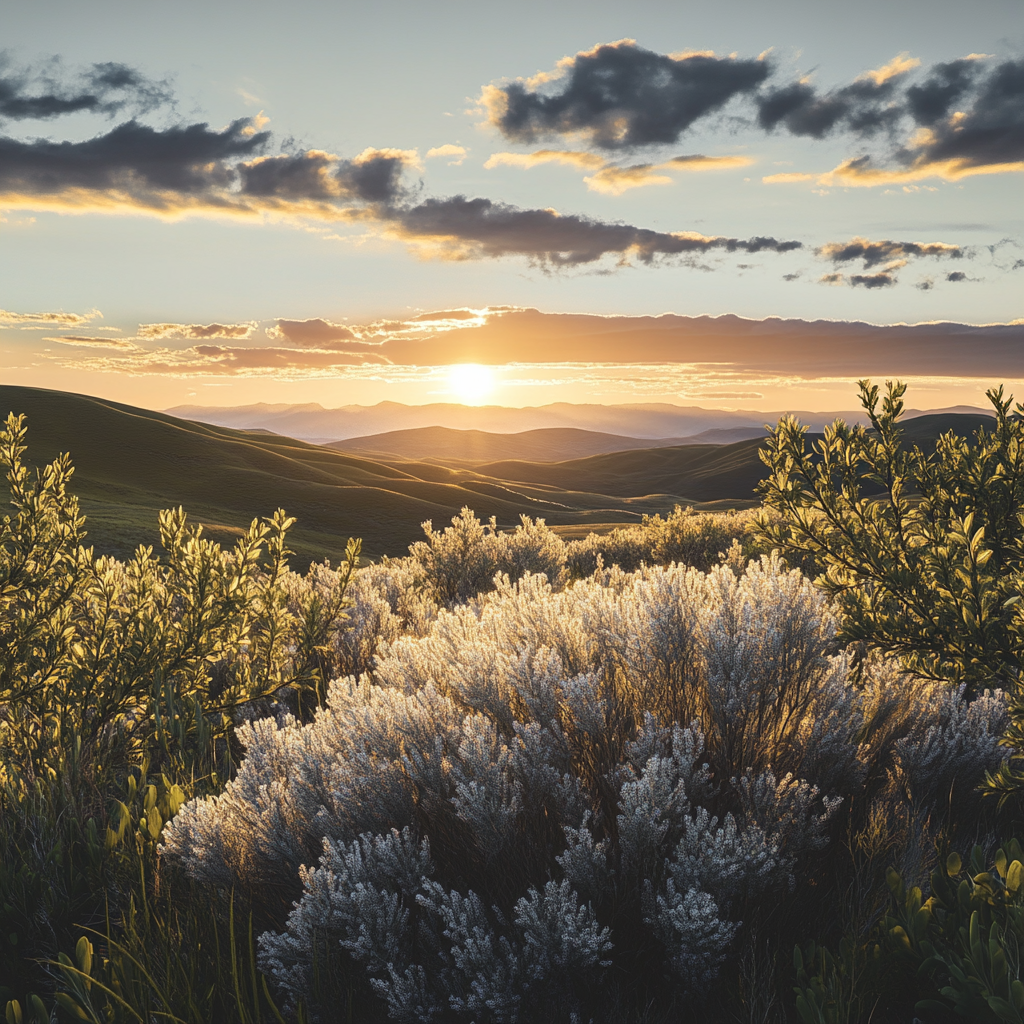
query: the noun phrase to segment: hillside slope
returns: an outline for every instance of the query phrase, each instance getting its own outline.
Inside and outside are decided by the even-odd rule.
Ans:
[[[139,543],[156,544],[158,510],[180,505],[214,537],[228,543],[253,519],[283,507],[298,520],[291,537],[297,564],[312,558],[339,557],[349,536],[361,536],[368,556],[399,555],[421,535],[420,524],[427,519],[442,527],[466,505],[483,518],[496,517],[502,526],[515,525],[520,514],[543,517],[552,525],[579,530],[603,524],[637,522],[643,514],[667,512],[677,503],[739,508],[755,503],[754,487],[765,474],[756,439],[729,444],[694,444],[613,452],[555,463],[508,459],[485,464],[455,463],[448,465],[403,458],[363,458],[278,435],[217,427],[86,396],[32,388],[0,386],[0,415],[27,413],[29,430],[28,460],[38,466],[69,450],[76,468],[72,489],[81,498],[90,540],[100,552],[129,555]],[[907,422],[908,441],[928,445],[945,429],[969,435],[986,419],[976,415],[939,414]]]
[[[386,462],[364,459],[284,437],[211,426],[92,397],[31,388],[0,386],[0,417],[12,412],[28,414],[30,463],[38,466],[69,450],[76,468],[73,487],[88,518],[89,541],[102,551],[126,556],[140,543],[155,543],[158,509],[181,505],[214,536],[229,542],[254,516],[266,516],[281,506],[298,519],[292,545],[301,559],[339,556],[349,535],[362,537],[367,555],[400,554],[421,534],[420,523],[428,518],[442,525],[467,505],[481,515],[511,526],[524,513],[564,524],[637,521],[642,513],[667,510],[684,495],[660,495],[638,504],[629,496],[617,499],[583,488],[512,486],[476,473],[411,461]]]

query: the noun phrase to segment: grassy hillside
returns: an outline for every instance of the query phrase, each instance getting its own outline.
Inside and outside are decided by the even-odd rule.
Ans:
[[[76,468],[74,486],[88,519],[89,541],[102,551],[125,556],[140,543],[156,543],[157,511],[180,504],[215,537],[228,542],[255,516],[268,515],[280,506],[299,519],[291,538],[299,560],[339,556],[349,535],[361,536],[368,556],[404,553],[406,545],[421,536],[420,523],[427,518],[443,525],[466,504],[483,517],[496,516],[501,523],[513,524],[521,513],[546,517],[553,525],[637,521],[642,513],[668,510],[681,496],[673,494],[653,496],[642,502],[596,494],[585,485],[578,495],[563,487],[509,485],[476,473],[409,461],[386,462],[363,459],[280,436],[215,427],[96,398],[40,389],[0,386],[0,414],[27,413],[29,430],[29,461],[38,466],[69,450]]]
[[[513,525],[521,514],[544,517],[553,526],[575,533],[609,524],[637,522],[643,514],[667,512],[677,503],[697,503],[709,508],[744,507],[754,504],[753,488],[764,474],[756,440],[623,451],[562,462],[503,461],[480,465],[438,465],[413,459],[363,458],[281,436],[217,427],[90,397],[40,389],[0,386],[0,417],[11,411],[28,414],[30,462],[38,466],[69,450],[76,467],[74,486],[88,519],[89,540],[99,551],[126,556],[139,544],[157,542],[157,512],[180,504],[216,538],[228,543],[256,516],[266,516],[280,506],[299,519],[291,537],[298,564],[312,558],[338,558],[349,536],[362,536],[368,557],[403,554],[408,544],[420,537],[422,520],[444,525],[467,504],[483,518],[495,516],[502,525]],[[970,415],[945,414],[911,420],[906,428],[913,441],[927,444],[941,430],[973,431],[983,419]]]

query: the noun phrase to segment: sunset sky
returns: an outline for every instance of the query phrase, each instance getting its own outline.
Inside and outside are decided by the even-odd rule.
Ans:
[[[1024,8],[1020,0],[866,0],[854,5],[825,0],[684,2],[348,3],[17,1],[5,9],[0,60],[0,382],[70,389],[158,409],[181,404],[439,402],[669,402],[731,408],[851,408],[857,376],[897,374],[912,380],[912,405],[982,404],[985,387],[1002,380],[1024,397]],[[848,327],[847,321],[884,325],[948,322],[995,327],[884,332]]]

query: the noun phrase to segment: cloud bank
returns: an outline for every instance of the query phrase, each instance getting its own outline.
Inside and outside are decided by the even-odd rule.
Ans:
[[[418,199],[418,191],[405,183],[407,172],[423,169],[415,150],[368,148],[349,160],[321,150],[272,155],[265,117],[240,118],[219,129],[202,122],[156,129],[134,118],[81,143],[0,136],[0,206],[52,209],[64,212],[130,211],[172,218],[192,214],[249,217],[278,217],[357,225],[373,234],[402,241],[423,258],[457,260],[520,257],[547,268],[572,268],[611,257],[618,265],[686,257],[709,252],[788,252],[802,247],[802,242],[771,237],[733,238],[686,232],[664,232],[545,209],[526,209],[480,197],[458,196]],[[596,165],[591,187],[614,194],[659,179],[658,171],[712,165],[716,158],[697,156],[623,168]],[[146,325],[151,337],[240,337],[224,325]],[[449,144],[431,150],[428,156],[464,158],[465,148]],[[27,78],[12,83],[9,102],[14,103]],[[703,67],[707,59],[694,57],[694,67]],[[125,82],[137,80],[124,72]]]
[[[181,377],[267,376],[292,379],[372,374],[394,381],[455,364],[512,365],[512,372],[536,374],[526,367],[561,367],[573,379],[617,366],[637,374],[662,372],[657,367],[688,367],[687,373],[704,373],[717,381],[745,374],[777,374],[796,379],[890,375],[979,378],[1024,378],[1024,323],[974,326],[945,322],[887,326],[850,322],[679,316],[638,317],[543,313],[537,310],[504,307],[479,310],[450,310],[421,314],[404,321],[381,321],[343,328],[349,336],[332,338],[327,346],[310,344],[318,325],[331,325],[331,320],[279,321],[287,346],[196,345],[184,350],[121,351],[99,356],[60,355],[60,365],[84,370]],[[866,282],[877,275],[858,275],[861,288],[888,287]]]
[[[634,40],[620,40],[561,59],[553,72],[487,86],[480,97],[490,125],[509,141],[526,144],[553,139],[582,140],[596,151],[627,150],[675,144],[697,124],[737,99],[736,116],[749,110],[751,126],[768,133],[778,132],[818,140],[835,135],[880,142],[882,150],[849,158],[824,175],[799,172],[766,176],[765,181],[814,181],[824,184],[878,185],[939,177],[953,180],[974,174],[1024,170],[1024,57],[997,61],[978,53],[921,70],[921,62],[905,53],[845,85],[822,91],[806,78],[785,82],[769,55],[748,59],[704,53],[660,54],[637,45]]]

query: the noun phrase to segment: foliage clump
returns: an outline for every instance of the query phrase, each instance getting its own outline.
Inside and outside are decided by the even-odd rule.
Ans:
[[[835,624],[824,598],[801,574],[766,556],[739,573],[725,564],[705,573],[683,566],[606,571],[570,586],[554,587],[542,574],[498,579],[496,590],[438,613],[423,636],[403,636],[381,649],[371,674],[336,681],[313,724],[265,719],[242,729],[247,759],[220,796],[188,803],[164,832],[164,856],[210,886],[278,895],[279,925],[261,936],[262,965],[293,998],[315,999],[316,975],[358,967],[396,1020],[473,1020],[485,1005],[495,1021],[525,1020],[545,1006],[603,1019],[601,1005],[622,1005],[619,977],[692,1000],[715,978],[749,915],[756,917],[781,896],[800,901],[839,820],[852,823],[850,802],[883,812],[909,790],[923,815],[948,795],[939,789],[955,770],[967,788],[998,764],[1004,712],[1001,693],[937,706],[931,684],[871,661],[855,680],[847,656],[835,648]],[[950,716],[974,730],[952,735]]]
[[[254,522],[230,552],[203,537],[179,509],[160,513],[162,556],[142,547],[128,563],[94,555],[85,545],[84,520],[68,488],[73,470],[67,455],[35,473],[23,462],[26,428],[22,417],[10,416],[0,435],[0,463],[5,467],[13,511],[0,522],[0,896],[0,976],[10,998],[47,983],[36,958],[55,960],[82,927],[98,928],[146,903],[146,894],[136,895],[139,877],[156,875],[156,845],[163,827],[189,796],[214,791],[232,774],[239,751],[234,730],[239,723],[287,705],[297,715],[310,715],[335,670],[328,644],[344,617],[345,587],[359,557],[356,545],[329,589],[296,585],[287,566],[286,532],[291,522],[282,511],[264,523]]]

